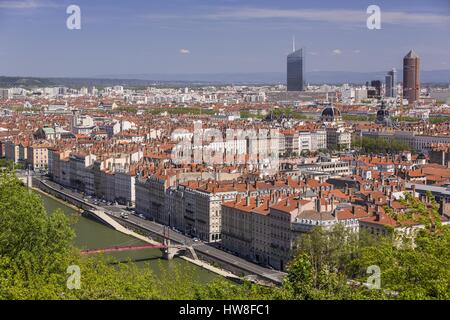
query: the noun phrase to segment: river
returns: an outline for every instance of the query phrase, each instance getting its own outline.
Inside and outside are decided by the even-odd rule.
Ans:
[[[53,198],[39,192],[47,212],[52,212],[59,207],[67,216],[75,216],[76,221],[73,225],[76,235],[74,242],[75,246],[81,249],[90,249],[139,244],[144,244],[144,242],[128,235],[122,233],[82,216],[73,208]],[[141,267],[150,267],[156,276],[161,273],[161,268],[168,269],[179,267],[183,270],[191,269],[197,281],[204,283],[208,282],[218,277],[216,274],[190,263],[180,258],[176,258],[169,261],[162,258],[162,252],[158,249],[144,249],[146,250],[109,253],[119,261],[126,261],[131,260]]]

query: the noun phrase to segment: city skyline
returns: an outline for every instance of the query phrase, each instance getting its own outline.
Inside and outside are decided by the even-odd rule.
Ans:
[[[277,72],[285,70],[285,57],[290,51],[290,40],[293,35],[300,40],[297,45],[306,49],[304,54],[308,62],[308,71],[386,71],[392,68],[401,69],[401,57],[412,48],[421,53],[425,70],[450,70],[449,43],[445,38],[450,22],[450,5],[444,1],[433,1],[427,4],[417,1],[409,2],[407,6],[398,2],[378,1],[381,11],[381,30],[369,30],[366,25],[368,4],[363,4],[356,1],[345,1],[337,6],[328,0],[317,4],[310,2],[301,5],[292,1],[282,1],[277,7],[266,1],[245,1],[238,4],[232,1],[218,1],[214,4],[204,1],[174,1],[169,4],[133,1],[133,7],[127,8],[118,2],[107,5],[78,0],[82,19],[81,30],[68,30],[65,25],[67,17],[66,8],[70,3],[66,1],[34,0],[0,1],[0,35],[5,39],[12,39],[0,51],[0,68],[2,75],[93,77],[101,75],[157,73],[172,74],[249,72]]]
[[[307,300],[450,300],[450,32],[450,0],[376,0],[319,0],[169,0],[97,1],[79,0],[0,0],[0,259],[0,300],[142,300],[152,309],[174,318],[276,318],[290,306],[298,310]]]

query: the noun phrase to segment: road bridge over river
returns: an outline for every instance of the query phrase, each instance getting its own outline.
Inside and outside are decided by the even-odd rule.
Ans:
[[[218,248],[213,245],[201,242],[196,243],[190,238],[182,234],[173,232],[169,234],[166,226],[159,224],[155,222],[146,220],[131,214],[127,220],[122,220],[120,210],[114,211],[106,206],[99,206],[84,200],[82,195],[74,191],[59,185],[42,177],[33,177],[33,184],[37,187],[58,197],[84,210],[89,213],[99,221],[111,226],[117,230],[131,235],[151,244],[160,244],[160,243],[127,228],[128,227],[150,234],[156,235],[161,239],[166,238],[172,242],[174,250],[182,245],[185,253],[187,249],[194,257],[191,262],[196,263],[197,256],[203,260],[217,263],[225,269],[244,276],[249,276],[254,275],[264,282],[270,282],[280,285],[286,273],[263,267],[224,251]],[[197,260],[197,265],[203,263],[206,268],[207,263]]]

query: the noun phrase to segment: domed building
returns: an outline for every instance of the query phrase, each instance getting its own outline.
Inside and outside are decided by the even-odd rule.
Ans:
[[[328,104],[323,110],[320,117],[320,121],[326,123],[338,123],[342,122],[342,119],[340,111],[334,105]]]
[[[320,121],[324,124],[326,133],[326,141],[327,149],[334,150],[345,150],[350,149],[351,143],[351,133],[344,127],[340,110],[331,104],[327,104],[323,110],[320,117]]]
[[[377,112],[376,120],[374,121],[378,124],[381,124],[385,126],[392,126],[392,119],[391,121],[389,110],[386,109],[386,106],[384,101],[383,100],[379,110]]]
[[[417,164],[421,165],[425,165],[426,163],[426,157],[424,153],[419,153],[416,160]]]

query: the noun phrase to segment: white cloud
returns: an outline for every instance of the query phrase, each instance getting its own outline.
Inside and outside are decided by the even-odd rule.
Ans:
[[[46,7],[59,7],[55,3],[47,1],[37,0],[0,0],[0,8],[3,9],[11,9],[22,10],[39,8]]]
[[[181,49],[180,50],[180,54],[190,54],[190,50],[183,48]]]
[[[278,9],[256,8],[242,8],[235,10],[224,10],[221,12],[209,15],[209,18],[218,19],[271,19],[275,18],[290,19],[335,23],[366,23],[368,15],[365,10],[356,10],[334,9],[325,10],[319,9],[302,9],[296,10]],[[381,10],[381,23],[396,24],[450,24],[450,15],[444,15],[429,13],[406,12],[398,11],[385,11]]]
[[[362,51],[358,49],[356,49],[352,51],[354,52],[352,53],[358,54]]]
[[[301,21],[330,23],[339,24],[342,26],[351,26],[358,25],[366,28],[366,21],[369,16],[364,8],[357,9],[278,9],[251,7],[244,7],[238,8],[225,7],[208,13],[201,13],[185,16],[181,16],[177,14],[144,14],[139,17],[152,21],[185,19],[189,18],[195,20],[212,20],[223,21],[244,20],[257,19],[261,20],[274,19],[282,20],[286,23],[298,22]],[[398,25],[421,25],[450,26],[450,14],[397,11],[386,11],[381,8],[381,25],[385,24]]]
[[[333,55],[338,55],[342,54],[342,53],[341,49],[335,49],[332,51]]]

